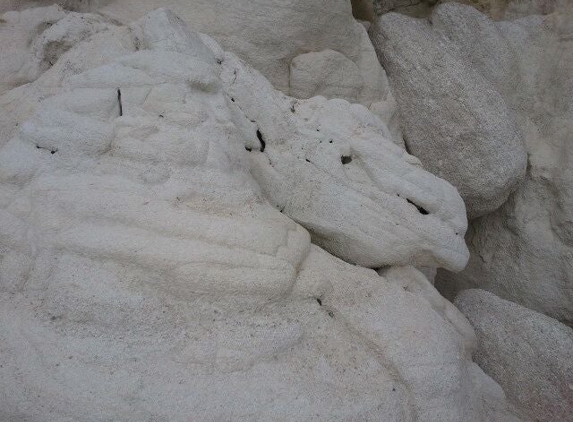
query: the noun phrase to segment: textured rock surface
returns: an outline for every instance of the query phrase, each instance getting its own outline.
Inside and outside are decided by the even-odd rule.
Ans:
[[[473,66],[494,83],[505,86],[504,94],[524,132],[529,156],[527,176],[523,184],[498,211],[472,222],[466,239],[472,253],[468,266],[463,273],[453,276],[440,272],[436,285],[451,298],[462,288],[476,287],[491,291],[500,296],[568,323],[573,322],[573,184],[571,142],[573,130],[573,53],[571,15],[570,11],[543,17],[538,16],[496,24],[472,13],[458,13],[460,9],[451,9],[448,16],[442,13],[444,29],[449,34],[458,34],[458,42],[464,50],[471,42],[474,46],[471,54]],[[464,21],[473,22],[474,35],[454,30],[458,23],[465,27]],[[508,79],[514,81],[515,90],[507,83]]]
[[[54,64],[62,54],[77,42],[89,37],[93,34],[109,28],[105,19],[97,15],[68,13],[58,6],[30,9],[21,13],[14,12],[4,14],[0,23],[0,38],[3,44],[2,57],[0,64],[0,95],[13,88],[33,81]]]
[[[420,17],[428,15],[431,11],[431,8],[440,0],[371,0],[373,5],[373,10],[374,14],[379,16],[391,12],[396,12],[408,15]]]
[[[255,142],[248,144],[254,164],[252,172],[272,204],[311,232],[314,242],[347,261],[368,267],[409,264],[432,265],[461,270],[468,258],[462,236],[465,231],[464,205],[453,187],[422,169],[418,160],[389,141],[387,128],[363,106],[350,104],[343,100],[327,100],[319,97],[306,101],[295,100],[279,93],[257,72],[247,68],[233,56],[227,55],[223,60],[222,78],[226,92],[247,118],[241,127],[252,127],[245,136]]]
[[[442,250],[443,236],[460,239],[451,233],[456,225],[465,226],[463,204],[450,185],[423,171],[415,160],[385,138],[386,127],[363,107],[336,100],[297,101],[274,91],[261,75],[218,46],[211,38],[192,32],[169,12],[160,9],[128,27],[115,27],[76,44],[36,81],[6,93],[41,102],[10,116],[20,123],[0,151],[0,294],[0,419],[36,421],[165,420],[257,420],[520,421],[499,387],[470,360],[476,340],[464,317],[438,295],[427,280],[413,268],[391,268],[383,278],[373,271],[345,263],[310,243],[310,234],[284,214],[297,215],[298,207],[327,207],[333,186],[341,185],[350,199],[337,211],[343,215],[369,198],[383,216],[378,221],[410,226],[388,240],[387,257],[398,251],[414,263],[423,257],[455,267],[465,255],[464,247]],[[269,159],[293,191],[297,183],[306,183],[315,196],[307,198],[275,185],[280,198],[295,197],[284,204],[269,193]],[[333,154],[295,149],[317,137],[331,137]],[[367,138],[390,158],[370,161],[361,148]],[[345,244],[352,244],[351,232],[339,225],[327,237],[348,236]],[[406,201],[410,196],[428,206],[428,215]],[[353,157],[351,170],[344,170],[340,153]],[[304,169],[308,157],[317,159],[314,173]],[[375,230],[357,219],[355,231]],[[282,169],[294,165],[298,172]]]
[[[516,19],[532,15],[547,15],[557,11],[559,11],[571,4],[568,0],[513,0],[508,2],[503,15],[505,19],[511,20],[512,19]]]
[[[526,152],[521,135],[503,98],[482,75],[462,59],[448,39],[432,28],[429,21],[410,18],[394,13],[384,15],[369,30],[379,57],[387,72],[398,103],[403,125],[405,142],[410,152],[420,158],[425,167],[437,175],[449,181],[457,188],[465,202],[470,219],[497,209],[507,198],[525,174],[526,162]]]
[[[228,102],[254,164],[252,171],[271,201],[277,208],[309,229],[318,243],[342,258],[370,267],[398,264],[442,266],[459,271],[467,262],[467,250],[462,240],[466,226],[463,203],[451,186],[421,169],[418,161],[388,140],[390,136],[386,127],[363,107],[340,100],[328,101],[318,98],[307,102],[294,100],[276,92],[260,74],[248,68],[233,55],[223,53],[220,47],[217,53]],[[87,68],[101,65],[117,56],[145,48],[165,48],[195,54],[194,45],[178,44],[170,39],[190,35],[164,15],[158,15],[150,24],[147,19],[129,28],[120,28],[97,35],[90,42],[98,51],[104,43],[110,53],[86,59],[84,50],[77,48],[70,51],[38,81],[5,96],[9,119],[5,126],[14,130],[18,121],[31,113],[39,99],[60,89],[68,89],[62,82]],[[54,107],[44,119],[57,122],[61,120]],[[159,20],[167,29],[159,31],[155,28]],[[124,80],[117,80],[115,86],[125,85]],[[146,32],[150,34],[144,39],[140,32]],[[14,95],[25,101],[13,101]],[[168,38],[162,36],[168,29]]]
[[[421,17],[426,17],[432,14],[434,6],[446,3],[459,3],[469,5],[493,19],[497,20],[504,19],[514,19],[532,15],[545,15],[553,12],[566,4],[570,0],[363,0],[356,3],[370,3],[369,7],[363,4],[360,10],[370,11],[370,15],[375,14],[380,15],[392,11],[412,16]]]
[[[170,7],[196,29],[212,35],[227,49],[237,54],[264,74],[275,87],[292,96],[306,98],[318,93],[329,98],[342,98],[352,102],[358,102],[368,107],[375,104],[372,110],[390,126],[395,140],[399,145],[403,144],[393,97],[389,90],[387,78],[378,60],[364,26],[353,19],[350,3],[344,0],[331,1],[325,4],[311,0],[264,0],[256,3],[231,0],[169,0],[116,0],[57,0],[56,2],[69,10],[99,12],[114,20],[129,22],[158,7]],[[350,79],[346,74],[344,83],[320,66],[310,65],[302,75],[295,72],[295,89],[290,93],[290,71],[292,62],[316,54],[320,55],[326,51],[338,52],[337,64],[344,56],[345,70],[352,68],[354,73]],[[31,3],[27,0],[18,0],[6,6],[0,5],[0,12],[39,4],[52,5],[54,0],[46,0]],[[350,90],[348,84],[359,87],[357,92]],[[25,32],[23,36],[28,37],[29,33]]]
[[[463,312],[475,329],[478,347],[474,355],[477,363],[491,376],[502,385],[508,397],[528,412],[533,420],[542,422],[573,421],[573,330],[551,318],[508,301],[499,298],[491,293],[482,290],[472,289],[463,292],[456,298],[455,305]]]
[[[388,93],[388,86],[386,78],[363,26],[353,18],[350,1],[344,0],[321,1],[307,0],[265,0],[256,2],[228,0],[93,0],[59,0],[55,2],[73,9],[97,11],[126,24],[159,7],[168,7],[195,29],[213,36],[225,49],[235,53],[262,73],[278,89],[288,94],[290,63],[296,57],[307,52],[318,52],[328,49],[339,52],[357,65],[364,84],[363,98],[367,107],[375,99],[379,101],[385,99]],[[24,0],[16,3],[22,8],[29,2]],[[337,97],[344,98],[345,91],[337,92]]]
[[[325,50],[320,52],[302,54],[293,59],[290,66],[289,92],[293,97],[305,99],[320,95],[326,97],[340,97],[357,103],[364,84],[358,66],[342,54],[332,50]]]
[[[82,34],[81,29],[94,29],[89,22],[96,19],[91,14],[75,15],[54,6],[40,9],[31,9],[18,14],[7,13],[0,17],[6,23],[0,23],[0,33],[2,45],[15,45],[7,49],[10,58],[12,52],[17,57],[15,66],[8,60],[0,65],[2,69],[2,80],[10,81],[12,87],[15,82],[16,87],[0,96],[0,145],[6,143],[12,136],[20,123],[28,118],[38,106],[40,100],[56,93],[61,89],[62,81],[68,76],[80,73],[85,70],[103,64],[116,57],[135,51],[129,27],[114,27],[108,23],[109,29],[81,37],[69,37],[70,34]],[[65,58],[61,60],[52,61],[52,65],[47,66],[43,53],[50,45],[46,40],[55,36],[60,38],[62,48],[55,50]],[[92,54],[86,54],[74,42],[89,38]],[[39,57],[22,49],[24,44],[38,46]],[[23,75],[28,75],[25,79],[18,82],[18,78]],[[41,79],[34,81],[44,69]],[[29,27],[35,28],[30,35]],[[99,23],[96,28],[102,28]]]
[[[195,0],[192,8],[187,0],[174,0],[169,2],[169,7],[198,30],[207,32],[218,40],[224,48],[234,52],[262,73],[278,89],[287,92],[288,86],[290,61],[302,53],[330,49],[340,52],[358,65],[368,88],[376,99],[385,96],[387,88],[382,79],[383,72],[376,62],[375,54],[362,25],[352,18],[350,1],[342,0],[331,1],[326,4],[310,0],[267,0],[255,3],[230,0]],[[166,4],[160,0],[148,0],[142,4],[140,0],[118,0],[102,7],[102,11],[118,18],[133,19],[135,13],[140,14]],[[372,66],[376,66],[378,74],[372,72]],[[241,20],[239,25],[236,19],[239,15]]]
[[[450,185],[423,170],[416,159],[387,139],[391,136],[384,124],[363,107],[340,100],[327,101],[319,98],[305,102],[286,97],[276,91],[259,73],[248,68],[232,54],[224,54],[219,48],[217,54],[229,106],[251,153],[254,166],[252,171],[273,204],[287,215],[309,228],[318,243],[342,258],[370,267],[397,264],[443,266],[456,271],[462,269],[467,260],[467,249],[462,241],[466,226],[463,203]],[[86,52],[81,48],[72,49],[38,81],[1,97],[8,106],[8,122],[2,130],[9,133],[17,128],[16,124],[32,112],[39,99],[59,89],[68,89],[64,81],[92,65],[98,66],[122,54],[151,47],[175,50],[195,55],[194,46],[171,40],[190,36],[185,29],[164,15],[159,15],[149,23],[149,18],[128,29],[117,28],[92,38],[89,44],[99,51],[102,44],[109,45],[110,53],[86,59]],[[6,152],[7,169],[18,161]],[[44,118],[47,123],[52,119],[57,127],[62,118],[51,115]],[[124,79],[106,83],[108,87],[125,85]],[[151,41],[142,39],[142,31],[156,36]],[[167,29],[155,29],[160,21]],[[22,101],[13,101],[14,96],[26,99]],[[170,38],[162,38],[166,30]],[[53,106],[48,113],[57,113]],[[109,80],[114,81],[118,76],[111,76]]]

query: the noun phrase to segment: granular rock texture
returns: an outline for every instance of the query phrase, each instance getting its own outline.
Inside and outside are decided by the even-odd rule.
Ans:
[[[275,91],[261,75],[218,46],[212,38],[192,31],[170,12],[162,8],[127,26],[113,26],[73,45],[40,77],[3,95],[20,95],[36,105],[9,112],[9,120],[18,122],[0,151],[0,350],[3,355],[0,382],[0,420],[54,421],[147,420],[255,420],[522,421],[499,387],[470,360],[476,339],[461,313],[440,297],[423,275],[410,267],[392,270],[384,278],[373,271],[344,262],[311,243],[311,235],[296,220],[321,239],[322,246],[345,258],[366,256],[382,265],[398,262],[462,268],[468,255],[461,239],[465,228],[465,207],[452,186],[423,170],[417,160],[387,139],[385,125],[365,108],[339,100],[297,100]],[[385,239],[374,239],[379,227],[385,227]],[[336,215],[348,216],[348,224],[337,224]],[[319,215],[324,226],[314,223],[312,213]],[[379,219],[367,218],[369,206]],[[108,54],[95,54],[108,44]]]
[[[247,68],[236,58],[228,55],[222,59],[224,89],[245,116],[246,138],[253,141],[246,144],[254,163],[252,173],[273,205],[309,230],[314,242],[347,261],[368,267],[377,267],[412,263],[460,270],[466,265],[467,253],[462,237],[466,227],[464,204],[453,187],[422,169],[419,161],[389,140],[388,128],[363,106],[350,104],[343,100],[326,100],[320,97],[305,101],[289,98],[273,90],[272,86],[256,72]]]
[[[257,421],[518,422],[568,420],[573,411],[571,391],[571,330],[550,317],[572,322],[571,268],[572,214],[571,173],[572,23],[565,11],[496,23],[472,7],[454,4],[427,7],[430,17],[421,21],[390,13],[375,21],[372,1],[243,0],[61,0],[57,2],[17,0],[0,5],[0,177],[0,422]],[[502,9],[520,16],[538,13],[543,3],[533,0]],[[551,316],[546,316],[483,291],[469,290],[458,295],[455,306],[445,298],[477,285]]]
[[[513,112],[525,136],[528,153],[528,168],[526,178],[517,190],[499,210],[472,222],[466,239],[471,251],[469,265],[460,275],[441,273],[437,285],[452,299],[460,289],[475,287],[491,291],[497,295],[543,313],[570,324],[573,320],[573,187],[571,140],[573,129],[573,70],[572,10],[544,17],[534,16],[510,22],[493,23],[470,8],[452,5],[440,11],[438,25],[458,44],[478,71],[499,88]],[[459,26],[474,28],[472,33],[455,29]]]
[[[355,64],[362,79],[364,105],[368,106],[375,100],[385,99],[388,94],[388,84],[383,70],[378,62],[364,27],[353,18],[351,2],[346,0],[331,0],[327,2],[311,0],[260,0],[256,2],[229,0],[51,0],[46,5],[57,3],[67,8],[83,11],[97,11],[115,20],[126,24],[159,7],[168,7],[196,30],[207,33],[215,38],[226,49],[236,54],[258,70],[278,89],[288,94],[290,64],[295,57],[310,52],[318,52],[329,49],[339,52]],[[29,0],[20,0],[13,3],[9,10],[19,7],[29,7]],[[343,90],[337,92],[337,98],[345,98]],[[349,100],[356,94],[351,93]]]
[[[459,191],[466,204],[469,218],[473,218],[489,213],[503,204],[525,174],[526,154],[522,136],[510,111],[500,93],[472,66],[462,59],[451,42],[432,27],[431,22],[426,20],[418,20],[394,13],[384,15],[369,30],[379,57],[388,74],[394,94],[397,100],[403,124],[404,137],[408,150],[420,159],[428,170],[452,183]]]
[[[475,329],[478,347],[474,355],[478,364],[490,375],[502,385],[506,394],[528,412],[533,420],[546,422],[561,421],[573,421],[571,410],[573,406],[573,330],[551,318],[497,297],[493,294],[482,290],[471,289],[463,291],[456,299],[455,304],[463,312]]]

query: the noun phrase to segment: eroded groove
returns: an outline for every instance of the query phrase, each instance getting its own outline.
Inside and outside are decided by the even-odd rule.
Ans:
[[[415,206],[420,213],[420,214],[424,215],[428,215],[429,213],[426,209],[419,205],[415,203],[411,200],[410,199],[406,199],[408,203],[409,203]]]
[[[121,95],[121,91],[119,87],[117,90],[117,96],[119,107],[119,115],[120,117],[123,116],[123,109]]]
[[[257,129],[256,134],[261,146],[260,151],[260,152],[264,152],[266,146],[266,142],[265,142],[263,137],[262,134],[259,129]]]

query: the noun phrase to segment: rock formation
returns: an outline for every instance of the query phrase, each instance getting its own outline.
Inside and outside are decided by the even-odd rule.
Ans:
[[[315,243],[349,262],[368,267],[412,264],[450,268],[457,272],[466,265],[467,253],[462,237],[466,227],[464,204],[453,187],[422,169],[419,161],[388,140],[388,129],[363,106],[350,104],[343,100],[326,100],[320,97],[306,101],[289,98],[273,90],[272,86],[255,71],[248,69],[231,55],[221,57],[224,90],[245,117],[241,127],[246,127],[247,148],[254,163],[252,173],[273,205],[309,230]]]
[[[494,22],[472,7],[450,3],[426,8],[424,20],[379,11],[372,0],[262,0],[257,2],[222,0],[61,0],[57,2],[16,0],[0,4],[0,45],[4,47],[0,70],[0,389],[0,421],[256,421],[521,422],[567,420],[573,412],[571,388],[571,330],[551,317],[571,323],[571,168],[572,28],[560,1],[486,2],[518,20]],[[501,296],[478,290],[465,290],[479,285]]]
[[[470,321],[475,330],[479,346],[474,355],[477,363],[501,385],[508,396],[528,412],[533,420],[545,422],[562,421],[573,421],[573,386],[571,382],[573,378],[573,330],[551,318],[497,297],[491,293],[482,290],[470,289],[462,292],[456,299],[455,303]]]
[[[392,11],[416,17],[426,17],[432,14],[434,8],[441,4],[453,2],[468,5],[472,7],[495,20],[505,19],[509,20],[524,17],[530,15],[546,15],[554,12],[564,5],[569,0],[354,0],[352,1],[362,5],[361,10],[366,10],[370,12],[367,16],[373,19],[375,15],[381,15]]]
[[[463,61],[450,43],[435,30],[429,21],[412,19],[395,13],[383,15],[370,29],[374,45],[386,70],[398,103],[403,125],[406,146],[411,153],[420,158],[425,167],[435,174],[451,182],[459,191],[466,204],[470,219],[493,211],[503,204],[525,174],[526,154],[521,134],[503,98],[480,73]]]
[[[388,93],[387,81],[363,26],[352,18],[350,0],[332,0],[327,3],[310,0],[267,0],[255,3],[247,1],[223,0],[193,0],[192,5],[186,0],[169,0],[168,7],[195,29],[212,35],[225,49],[233,52],[260,71],[276,88],[288,94],[290,64],[298,55],[326,50],[338,51],[356,65],[363,84],[364,97],[367,107],[375,100],[384,99]],[[165,0],[55,0],[62,6],[82,11],[96,11],[117,21],[128,23],[159,7],[167,6]],[[14,9],[18,4],[24,7],[27,1],[14,2],[8,10]],[[337,98],[343,98],[344,90],[337,92]],[[355,92],[347,99],[352,100]],[[55,3],[51,0],[47,4]]]
[[[290,215],[324,239],[324,245],[339,255],[376,257],[376,265],[407,261],[461,268],[465,260],[463,204],[451,186],[421,169],[419,162],[384,137],[384,124],[363,107],[325,99],[295,101],[277,92],[260,75],[205,36],[193,32],[167,10],[158,10],[127,27],[111,28],[73,46],[38,80],[18,89],[32,94],[58,80],[57,94],[46,96],[0,151],[2,254],[2,317],[1,344],[6,356],[2,368],[2,418],[6,419],[50,420],[145,419],[183,420],[191,413],[201,420],[237,419],[242,420],[325,420],[352,418],[398,420],[519,420],[500,389],[470,359],[475,337],[465,320],[449,303],[436,305],[431,286],[412,293],[369,270],[343,263],[310,243],[309,233],[284,215]],[[379,249],[336,223],[326,207],[335,199],[340,216],[369,206],[386,216],[377,223],[387,228],[386,247]],[[335,153],[316,154],[317,145],[301,154],[299,146],[322,140]],[[89,60],[101,46],[102,37],[118,53]],[[401,282],[429,284],[420,274],[407,272],[397,277]],[[304,219],[304,209],[320,213],[324,228]],[[273,186],[270,160],[288,187]],[[315,199],[293,189],[301,183],[314,186]],[[343,170],[340,154],[354,157],[352,171]],[[352,220],[359,231],[373,230],[368,220]],[[384,154],[360,149],[369,138]],[[337,110],[350,115],[334,126]],[[293,411],[283,408],[286,402],[297,403]],[[430,389],[428,377],[437,380]]]
[[[459,289],[474,287],[489,290],[500,296],[568,323],[573,322],[573,225],[573,184],[571,146],[571,134],[573,130],[573,79],[569,76],[573,73],[572,13],[555,14],[544,17],[534,16],[510,22],[493,23],[470,8],[447,6],[437,16],[437,25],[466,52],[466,59],[503,94],[524,134],[528,152],[528,170],[524,182],[503,206],[495,212],[471,222],[466,241],[472,252],[468,267],[459,275],[441,273],[438,284],[451,299]]]

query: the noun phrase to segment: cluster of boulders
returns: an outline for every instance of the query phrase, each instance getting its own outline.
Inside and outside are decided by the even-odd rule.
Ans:
[[[520,19],[495,21],[467,4],[426,2],[277,0],[79,0],[30,2],[18,0],[0,6],[0,110],[0,421],[38,421],[292,421],[573,421],[573,184],[573,106],[573,13],[558,0],[542,10],[539,2],[481,8]],[[425,11],[417,19],[390,11],[405,8]]]

